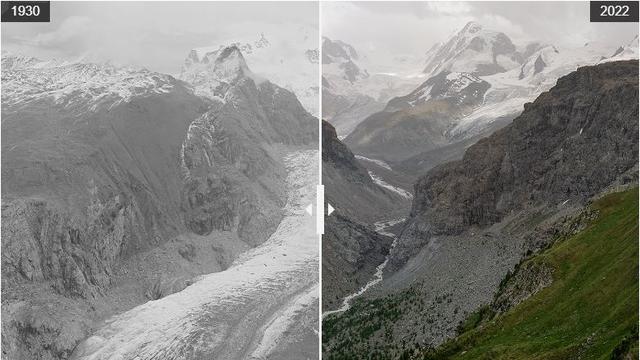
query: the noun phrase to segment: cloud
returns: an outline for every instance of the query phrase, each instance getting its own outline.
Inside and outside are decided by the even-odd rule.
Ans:
[[[397,55],[421,56],[436,43],[445,41],[458,31],[469,21],[475,21],[489,29],[505,32],[517,46],[533,41],[540,41],[562,47],[582,46],[586,41],[597,40],[612,43],[626,43],[638,33],[637,24],[607,23],[589,23],[589,2],[541,2],[489,1],[451,2],[427,1],[425,2],[322,2],[322,23],[323,35],[347,42],[363,52],[368,52],[379,63],[386,63],[386,67],[393,67]]]
[[[97,61],[111,61],[115,63],[146,67],[152,70],[173,74],[179,72],[184,60],[190,49],[210,45],[225,39],[256,37],[261,33],[292,23],[318,29],[318,3],[306,2],[188,2],[166,1],[154,3],[136,1],[128,2],[59,2],[51,2],[52,21],[48,23],[2,23],[2,41],[3,49],[45,59],[56,58],[72,59],[82,57]],[[300,34],[290,33],[290,38],[294,39]],[[280,31],[279,35],[286,37],[287,33]]]
[[[86,34],[92,30],[91,25],[92,21],[89,17],[81,16],[70,16],[61,23],[58,28],[53,31],[39,33],[32,37],[16,36],[17,41],[30,46],[46,48],[58,48],[83,44],[86,37]]]

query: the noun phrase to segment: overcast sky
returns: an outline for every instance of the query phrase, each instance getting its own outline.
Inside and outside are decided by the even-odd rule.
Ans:
[[[47,59],[54,58],[75,58],[86,55],[93,60],[111,60],[117,63],[143,66],[156,71],[173,74],[178,72],[190,49],[212,45],[219,45],[218,41],[255,36],[256,41],[262,31],[269,34],[269,30],[286,25],[300,25],[318,28],[318,4],[313,2],[110,2],[51,2],[51,23],[2,23],[2,49]]]
[[[469,21],[476,21],[485,27],[504,32],[517,44],[526,41],[539,40],[559,46],[583,45],[586,41],[611,41],[617,46],[622,42],[628,42],[637,34],[638,23],[589,23],[589,1],[584,2],[352,2],[322,2],[322,27],[323,35],[349,43],[358,49],[406,54],[423,54],[436,42],[443,41],[460,29]]]
[[[220,40],[254,36],[291,25],[318,27],[318,2],[306,2],[52,2],[51,23],[2,23],[2,48],[42,58],[75,58],[86,54],[93,60],[110,60],[120,63],[144,66],[152,70],[174,74],[178,72],[189,50],[195,47],[218,45]],[[516,43],[539,39],[559,46],[580,45],[593,40],[608,41],[617,44],[629,41],[637,32],[637,23],[589,23],[589,2],[321,2],[323,35],[349,42],[362,52],[393,54],[407,54],[419,57],[436,42],[445,40],[470,20],[474,20],[489,28],[505,32]],[[278,32],[284,36],[290,32]]]

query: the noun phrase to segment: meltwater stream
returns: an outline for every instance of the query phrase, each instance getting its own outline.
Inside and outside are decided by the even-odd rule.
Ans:
[[[202,276],[186,289],[158,300],[148,302],[114,317],[76,348],[71,358],[86,360],[116,359],[120,360],[149,359],[175,360],[198,359],[216,359],[317,358],[318,305],[319,293],[318,281],[319,251],[314,218],[305,212],[305,207],[314,200],[317,180],[317,150],[292,152],[285,160],[288,171],[287,184],[288,201],[285,210],[285,216],[275,232],[266,242],[242,255],[227,270]],[[300,349],[311,349],[306,354]]]
[[[324,318],[332,314],[344,312],[350,309],[352,300],[362,295],[370,288],[382,281],[383,272],[389,260],[389,255],[387,255],[382,263],[376,267],[376,272],[373,274],[372,279],[356,292],[349,295],[344,298],[341,307],[335,310],[323,312],[323,318]],[[376,222],[374,225],[376,231],[383,235],[391,237],[394,239],[391,246],[390,250],[396,246],[397,240],[397,235],[384,230],[395,225],[405,220],[404,218],[392,220]]]

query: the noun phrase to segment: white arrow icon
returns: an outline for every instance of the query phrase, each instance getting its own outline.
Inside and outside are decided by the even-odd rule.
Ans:
[[[335,209],[329,204],[327,204],[328,208],[327,215],[331,215],[331,214]]]
[[[305,210],[306,210],[306,212],[310,215],[312,215],[313,204],[311,204],[307,206]]]

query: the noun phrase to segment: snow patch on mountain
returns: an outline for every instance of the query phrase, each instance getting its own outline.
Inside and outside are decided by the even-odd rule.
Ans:
[[[376,174],[369,170],[368,173],[371,178],[374,182],[377,185],[384,188],[389,190],[407,199],[411,199],[413,198],[412,194],[405,190],[392,185],[386,182],[381,178],[376,175]]]
[[[150,71],[143,68],[123,67],[117,67],[108,63],[99,64],[91,63],[75,63],[55,60],[43,61],[36,58],[4,53],[2,59],[2,100],[3,106],[19,106],[34,101],[47,99],[58,105],[69,108],[82,106],[92,111],[102,107],[110,108],[137,96],[142,96],[153,93],[158,94],[169,93],[177,84],[177,80],[170,76]]]

